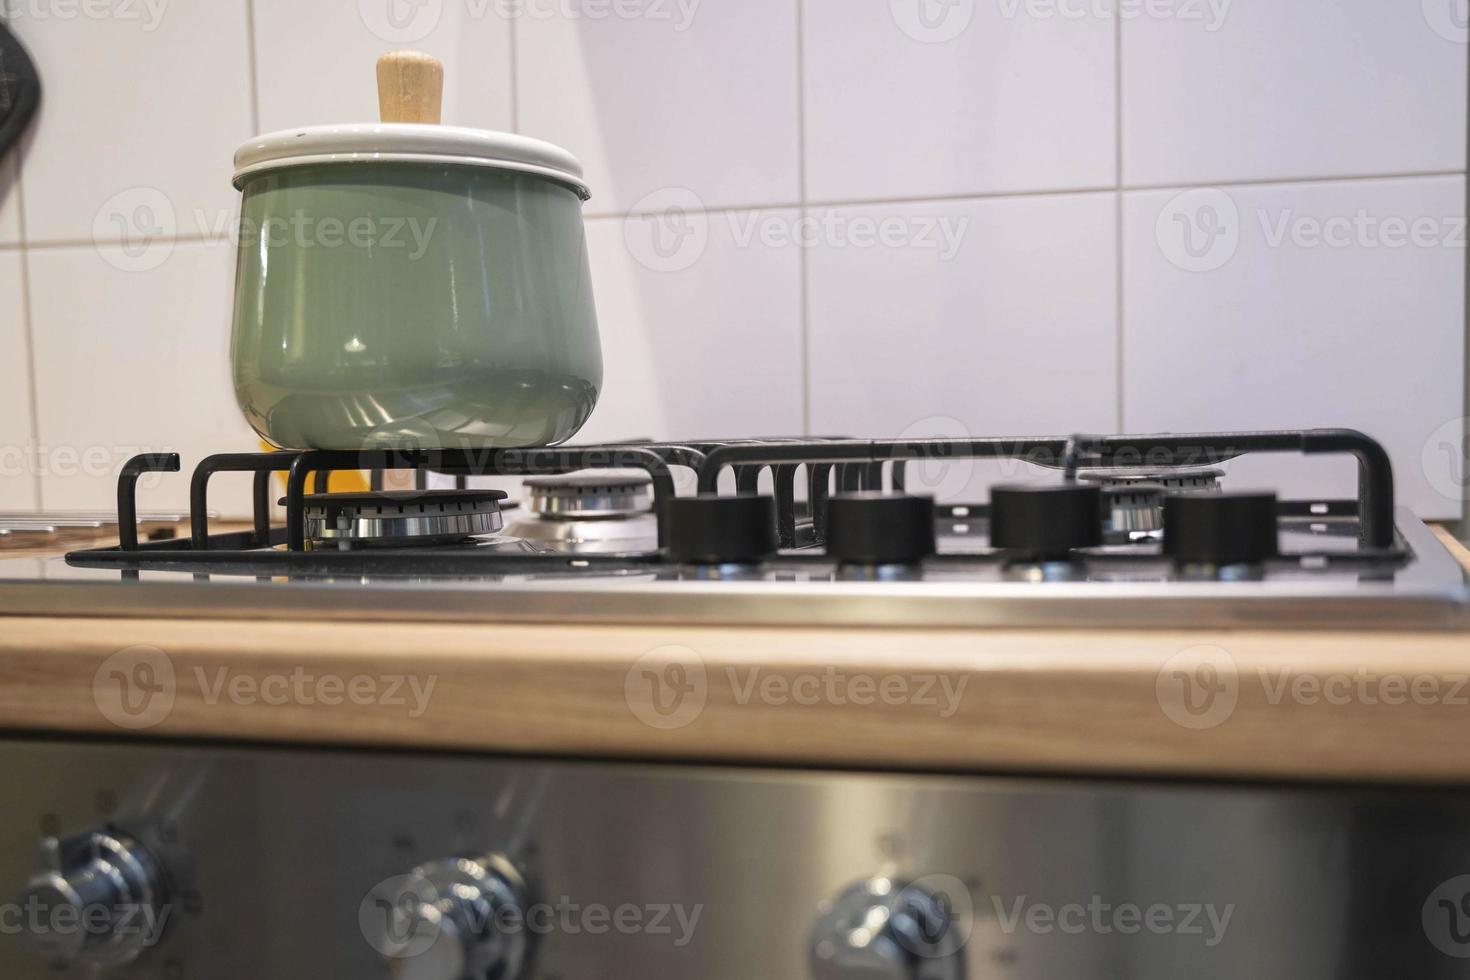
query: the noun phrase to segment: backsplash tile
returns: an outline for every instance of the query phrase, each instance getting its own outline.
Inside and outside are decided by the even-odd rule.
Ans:
[[[23,282],[22,255],[17,251],[0,251],[0,350],[5,352],[0,359],[0,510],[20,510],[36,508],[39,504],[36,493],[36,463],[32,443],[32,425],[25,321],[23,307]]]
[[[204,235],[229,222],[236,196],[230,185],[232,151],[250,135],[250,77],[245,0],[223,2],[126,5],[131,16],[17,17],[10,24],[32,53],[46,89],[31,129],[22,185],[29,242],[111,242],[130,248],[138,242],[181,235]]]
[[[849,0],[803,0],[808,197],[817,202],[967,195],[1013,191],[1107,187],[1116,182],[1115,33],[1110,17],[1034,18],[1025,3],[934,3],[930,0],[854,3]]]
[[[439,58],[445,66],[444,124],[503,130],[512,129],[510,24],[497,1],[399,4],[394,0],[358,3],[354,0],[251,0],[254,5],[260,128],[264,132],[309,125],[377,121],[378,115],[375,64],[381,53],[408,46]]]
[[[16,244],[21,240],[18,175],[19,170],[15,150],[0,160],[0,246]]]
[[[1079,194],[1038,198],[816,209],[811,216],[822,230],[810,255],[809,299],[811,424],[814,433],[877,437],[973,437],[1115,429],[1117,397],[1116,202],[1113,194]]]
[[[1458,517],[1464,496],[1441,444],[1454,438],[1464,411],[1464,343],[1465,187],[1461,177],[1128,193],[1125,208],[1125,427],[1146,432],[1328,426],[1358,427],[1384,442],[1393,456],[1400,499],[1425,517]],[[1353,494],[1352,463],[1303,465],[1293,460],[1286,491]],[[1236,480],[1266,479],[1264,466],[1252,460],[1237,469]]]
[[[50,508],[109,508],[115,505],[116,470],[132,454],[148,451],[177,451],[184,457],[186,471],[210,453],[256,450],[256,440],[235,404],[228,360],[234,249],[225,246],[185,243],[173,247],[162,263],[147,271],[129,271],[128,256],[116,248],[53,248],[33,252],[29,257],[33,323],[38,365],[38,409],[41,445],[58,461],[43,472],[43,501]],[[187,475],[162,475],[140,481],[140,507],[188,508]],[[211,485],[211,508],[229,516],[250,514],[249,478],[223,478]]]
[[[1123,22],[1122,82],[1125,185],[1198,183],[1464,170],[1466,163],[1466,31],[1457,25],[1464,0],[1385,3],[1377,0],[1238,0],[1195,5],[1199,17],[1133,17]],[[1178,14],[1184,5],[1160,5]]]
[[[799,197],[798,156],[797,13],[794,0],[704,0],[698,3],[654,3],[634,1],[598,18],[585,15],[580,4],[532,3],[517,21],[517,86],[521,132],[566,146],[583,161],[593,191],[592,214],[661,211],[672,188],[690,190],[706,208],[795,204]]]
[[[764,211],[669,214],[589,221],[588,232],[605,367],[604,386],[598,408],[576,441],[584,443],[636,438],[687,439],[801,434],[802,376],[798,247],[770,237],[794,226],[796,211]]]

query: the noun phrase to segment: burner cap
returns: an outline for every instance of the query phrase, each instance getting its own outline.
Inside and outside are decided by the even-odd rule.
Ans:
[[[1088,470],[1078,474],[1079,481],[1100,486],[1103,495],[1108,530],[1122,534],[1134,532],[1157,532],[1163,527],[1163,499],[1166,494],[1218,494],[1221,490],[1220,479],[1224,474],[1224,470],[1195,468],[1114,468]]]
[[[934,505],[933,498],[873,492],[835,494],[828,500],[827,555],[840,561],[857,564],[914,564],[936,552]]]
[[[307,538],[320,544],[336,544],[339,548],[454,544],[470,537],[497,532],[503,525],[499,504],[508,494],[497,490],[437,490],[309,494],[305,496],[303,513]]]
[[[692,497],[674,497],[668,501],[667,519],[668,549],[672,560],[690,564],[735,564],[754,563],[774,553],[778,547],[775,501],[771,496],[748,494],[726,496],[703,494]]]
[[[584,471],[561,475],[529,478],[523,481],[527,490],[530,511],[544,518],[560,520],[611,519],[625,518],[648,512],[650,508],[652,479],[646,472],[639,470],[608,470],[604,471]]]

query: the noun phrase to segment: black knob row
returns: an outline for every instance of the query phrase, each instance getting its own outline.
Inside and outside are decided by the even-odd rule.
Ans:
[[[1096,484],[1000,485],[991,492],[991,544],[1022,560],[1063,561],[1075,550],[1103,544],[1102,495]],[[1269,493],[1167,495],[1164,500],[1164,553],[1179,562],[1224,565],[1260,562],[1278,556],[1277,497]],[[868,492],[836,494],[827,503],[827,556],[842,562],[873,565],[917,563],[936,552],[934,501],[926,497]],[[753,494],[707,495],[671,498],[666,516],[670,558],[683,564],[754,564],[777,552],[776,506],[773,497]]]
[[[1221,565],[1256,563],[1278,556],[1277,496],[1270,493],[1174,494],[1164,497],[1164,553],[1179,562]],[[991,544],[1025,560],[1064,560],[1074,549],[1098,546],[1103,543],[1102,497],[1098,486],[1083,484],[994,487],[991,496]]]

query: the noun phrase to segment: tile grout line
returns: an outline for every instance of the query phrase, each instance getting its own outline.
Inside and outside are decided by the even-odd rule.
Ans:
[[[1115,22],[1115,179],[1115,265],[1116,317],[1115,334],[1116,432],[1125,433],[1126,381],[1126,309],[1124,295],[1124,222],[1123,187],[1124,182],[1123,115],[1123,62],[1122,21],[1119,17]]]
[[[1304,184],[1351,183],[1419,179],[1466,177],[1468,171],[1426,171],[1422,172],[1325,177],[1283,178],[1270,180],[1146,185],[1120,187],[1116,184],[1070,188],[1053,188],[927,196],[861,199],[842,199],[777,202],[756,204],[748,203],[706,208],[702,213],[709,215],[801,209],[921,205],[943,203],[956,203],[1099,194],[1122,194],[1176,190],[1271,187]],[[589,220],[623,219],[653,214],[634,210],[630,212],[589,212],[584,216]]]
[[[19,255],[21,278],[21,303],[25,337],[28,402],[30,410],[30,436],[33,449],[40,446],[38,378],[29,255],[30,249],[26,247],[27,219],[22,186],[23,176],[19,151],[13,158],[15,182],[16,211],[20,237]],[[32,480],[37,510],[44,510],[44,487],[39,467],[33,469]]]
[[[518,25],[519,17],[511,17],[509,21],[508,40],[509,82],[509,90],[511,106],[511,132],[521,135],[518,75]]]
[[[804,43],[805,21],[804,14],[805,0],[796,0],[796,83],[798,156],[797,161],[799,216],[803,224],[808,216],[808,196],[806,113],[805,86],[806,72]],[[811,433],[811,390],[809,250],[801,249],[798,254],[798,290],[800,343],[799,348],[799,359],[801,374],[801,425],[803,434],[809,437]]]
[[[245,0],[246,30],[246,37],[248,61],[247,68],[248,73],[251,135],[260,134],[258,50],[255,17],[255,0]]]

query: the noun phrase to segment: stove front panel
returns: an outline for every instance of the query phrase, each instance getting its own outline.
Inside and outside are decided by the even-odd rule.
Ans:
[[[10,980],[98,976],[215,980],[473,976],[491,980],[752,980],[871,978],[1056,978],[1463,977],[1470,947],[1470,792],[1277,788],[701,768],[417,755],[17,740],[0,743],[7,788],[0,809],[0,975]],[[80,894],[132,888],[131,933],[78,935],[54,916],[67,873]],[[42,838],[61,838],[51,857],[63,871],[23,898],[27,883],[43,869]],[[113,960],[99,975],[75,957]]]

